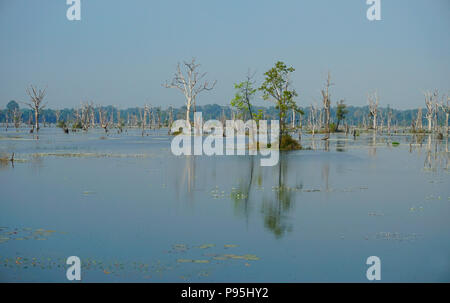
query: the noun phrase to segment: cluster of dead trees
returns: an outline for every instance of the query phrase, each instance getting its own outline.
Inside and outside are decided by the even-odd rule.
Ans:
[[[76,109],[72,117],[65,117],[63,122],[60,109],[55,111],[57,124],[68,132],[70,122],[73,130],[79,129],[85,131],[98,127],[104,129],[105,133],[115,127],[120,134],[125,127],[141,129],[142,137],[147,129],[158,129],[162,127],[170,127],[175,119],[172,106],[166,110],[163,118],[161,107],[153,107],[147,104],[133,113],[128,112],[126,117],[121,117],[121,111],[117,108],[107,108],[100,106],[95,106],[93,102],[83,102],[80,107]],[[326,81],[321,93],[321,106],[315,102],[309,106],[308,116],[302,119],[303,111],[296,106],[289,106],[293,101],[276,104],[283,110],[283,123],[289,117],[291,121],[290,125],[285,125],[286,130],[294,131],[306,128],[313,134],[322,133],[328,134],[339,130],[339,126],[343,126],[343,131],[350,133],[350,126],[345,122],[347,110],[343,99],[336,102],[336,120],[332,122],[331,111],[332,102],[331,93],[331,88],[334,84],[331,80],[331,74],[328,73]],[[182,93],[185,99],[186,111],[186,121],[190,123],[191,113],[196,111],[196,99],[201,92],[213,90],[217,81],[210,82],[205,79],[206,74],[199,71],[200,65],[193,59],[178,65],[173,79],[165,83],[162,87],[178,89]],[[438,90],[424,92],[425,100],[425,114],[420,107],[411,125],[411,132],[435,132],[448,135],[448,120],[450,111],[448,95],[439,95]],[[275,85],[269,85],[280,77],[275,67],[266,74],[266,81],[260,89],[251,87],[254,83],[250,75],[246,81],[236,85],[237,93],[231,104],[238,112],[231,111],[233,120],[239,115],[238,111],[247,112],[254,119],[267,118],[262,111],[257,114],[252,111],[250,100],[257,90],[262,90],[269,97],[277,98],[280,89]],[[398,130],[398,125],[393,116],[392,110],[388,107],[387,111],[379,108],[379,97],[378,92],[368,93],[368,115],[363,115],[360,127],[364,129],[382,133],[385,131],[389,134]],[[47,91],[31,85],[26,90],[29,100],[24,102],[31,110],[28,120],[32,132],[39,132],[41,120],[45,127],[45,115],[40,119],[42,111],[46,106],[44,99]],[[6,129],[10,120],[17,129],[22,122],[22,113],[17,107],[6,113]],[[279,96],[279,100],[291,99],[296,96],[294,89],[288,99],[284,94]],[[428,122],[424,128],[423,122],[424,118]],[[226,120],[224,111],[221,119]],[[290,83],[288,79],[282,83]],[[290,70],[285,71],[288,75]]]
[[[432,91],[424,91],[426,109],[427,111],[425,117],[428,123],[426,131],[431,132],[438,132],[448,134],[448,120],[450,111],[449,100],[450,102],[450,97],[445,95],[440,96],[437,90]],[[419,110],[416,122],[411,126],[415,129],[421,130],[423,129],[421,121],[422,121],[422,112]],[[441,110],[445,118],[444,119],[444,123],[441,127],[439,124],[438,117]]]

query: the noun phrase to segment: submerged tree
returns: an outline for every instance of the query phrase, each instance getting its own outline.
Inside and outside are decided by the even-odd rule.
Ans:
[[[254,83],[253,79],[255,74],[251,74],[249,70],[246,77],[246,80],[234,85],[236,92],[234,98],[230,101],[231,106],[237,109],[244,120],[247,114],[249,114],[251,119],[255,118],[256,114],[253,113],[251,101],[258,90],[253,87]]]
[[[189,124],[190,118],[190,112],[191,106],[195,106],[196,99],[197,95],[203,91],[209,91],[213,89],[217,81],[214,81],[211,85],[207,80],[203,80],[207,73],[200,74],[199,70],[200,64],[195,64],[195,57],[189,62],[184,62],[183,66],[184,68],[184,74],[179,63],[177,66],[177,70],[171,82],[166,82],[163,86],[167,88],[175,88],[181,91],[184,95],[186,99],[186,120]]]
[[[34,86],[30,84],[30,87],[26,89],[26,91],[31,100],[30,102],[25,102],[25,104],[29,106],[34,112],[35,120],[35,124],[34,128],[35,128],[37,133],[39,130],[39,116],[41,111],[45,108],[46,104],[43,104],[42,102],[46,94],[46,89],[38,89]]]
[[[109,122],[107,118],[107,111],[103,107],[99,107],[98,110],[99,116],[99,120],[100,126],[104,129],[105,133],[108,133],[108,130]]]
[[[279,122],[280,126],[279,135],[279,144],[281,148],[281,141],[286,129],[286,125],[285,120],[287,111],[292,108],[297,109],[294,99],[298,94],[294,89],[289,86],[291,85],[290,78],[290,74],[296,70],[292,67],[287,67],[285,63],[278,61],[275,66],[265,73],[265,80],[259,89],[263,92],[263,100],[270,100],[274,101],[279,112]]]
[[[330,72],[328,72],[327,83],[326,81],[325,88],[320,92],[322,93],[322,97],[323,107],[325,115],[325,129],[328,134],[330,131],[330,115],[331,101],[330,97],[329,90],[333,83],[331,83],[331,76]]]
[[[447,136],[448,134],[449,129],[448,125],[448,121],[450,112],[450,98],[448,95],[446,98],[446,103],[444,103],[445,96],[442,97],[442,101],[440,105],[440,106],[443,111],[445,115],[445,132]]]
[[[340,122],[341,121],[345,120],[348,110],[346,109],[346,105],[344,102],[344,100],[340,100],[337,105],[336,116],[337,123],[336,127],[336,131],[338,130]]]
[[[370,113],[370,114],[373,120],[373,129],[376,130],[377,128],[377,118],[378,110],[379,98],[377,93],[376,92],[372,94],[368,94],[369,109]]]
[[[438,94],[436,90],[432,93],[429,91],[424,92],[425,98],[425,104],[427,109],[426,118],[428,122],[428,132],[431,132],[432,130],[432,123],[435,113],[435,108],[434,104],[435,102],[435,98],[437,98]]]
[[[86,131],[88,130],[90,125],[92,125],[92,120],[91,122],[92,116],[93,111],[94,113],[94,107],[93,102],[84,102],[86,103],[82,103],[81,114],[80,122],[83,130]]]

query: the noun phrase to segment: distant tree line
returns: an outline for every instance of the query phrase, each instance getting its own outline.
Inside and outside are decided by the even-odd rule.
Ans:
[[[126,125],[140,124],[140,113],[144,111],[145,107],[132,107],[125,109],[118,109],[112,105],[108,106],[100,106],[93,109],[96,119],[95,123],[99,123],[98,119],[100,108],[106,115],[107,119],[112,119],[112,123],[117,124],[119,119]],[[4,109],[0,109],[0,122],[4,124],[9,123],[14,127],[14,122],[20,121],[23,124],[27,124],[34,125],[34,111],[28,108],[20,108],[20,105],[15,101],[10,101]],[[61,121],[69,124],[77,122],[77,116],[81,116],[81,108],[67,108],[57,110],[48,108],[42,110],[38,120],[42,124],[55,124]],[[378,108],[378,122],[384,121],[387,125],[388,113],[392,111],[392,120],[397,121],[398,125],[404,127],[409,126],[416,121],[419,109],[400,110],[387,107],[382,108]],[[240,118],[237,110],[231,106],[214,104],[198,105],[195,110],[201,112],[205,120],[213,119],[220,120],[224,118],[229,119],[236,118]],[[343,119],[347,124],[355,126],[363,126],[364,122],[368,124],[371,115],[369,106],[354,106],[348,105],[345,107],[347,112]],[[178,108],[165,108],[157,107],[151,108],[153,114],[152,119],[157,123],[160,116],[160,126],[167,126],[169,121],[170,111],[172,111],[173,119],[186,119],[186,106],[182,106]],[[264,119],[278,119],[279,112],[275,107],[253,106],[254,112],[261,112]],[[308,117],[311,111],[311,107],[298,107],[303,111],[303,115],[296,116],[296,122],[301,122],[306,126]],[[331,107],[330,111],[331,121],[338,123],[337,114],[338,105]],[[443,121],[445,120],[445,112],[438,112],[438,121]],[[289,123],[293,122],[292,116],[288,115],[285,120]],[[425,126],[427,121],[425,115],[422,118],[422,122]],[[426,112],[425,107],[420,110]],[[443,122],[441,126],[445,126]]]

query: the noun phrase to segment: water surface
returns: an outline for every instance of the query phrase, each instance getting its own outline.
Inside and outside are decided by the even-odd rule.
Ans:
[[[387,136],[364,134],[356,138],[339,134],[325,141],[304,134],[302,144],[314,149],[282,153],[278,166],[261,168],[258,156],[173,156],[170,151],[170,139],[166,130],[149,130],[144,137],[138,129],[117,135],[113,129],[108,136],[100,129],[66,135],[58,128],[42,128],[37,141],[25,130],[0,130],[0,154],[9,155],[15,153],[15,163],[0,161],[0,281],[66,282],[66,258],[75,255],[82,259],[82,280],[86,282],[328,282],[366,282],[366,259],[370,256],[379,256],[382,263],[382,282],[450,282],[450,205],[448,140],[438,140],[425,136],[421,138],[403,134]]]

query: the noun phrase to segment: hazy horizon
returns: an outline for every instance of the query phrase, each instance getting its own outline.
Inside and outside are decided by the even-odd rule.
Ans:
[[[450,2],[445,0],[427,1],[382,1],[382,21],[369,22],[366,18],[366,0],[355,0],[343,2],[325,0],[319,1],[198,1],[191,3],[180,1],[81,1],[81,21],[68,21],[66,17],[67,1],[33,1],[17,0],[12,1],[0,1],[0,66],[0,107],[4,108],[10,100],[23,101],[27,99],[25,88],[31,84],[48,88],[47,102],[49,108],[73,108],[86,101],[126,108],[145,105],[182,107],[185,99],[179,91],[163,88],[161,84],[172,78],[177,63],[195,57],[210,80],[217,80],[216,89],[198,97],[198,105],[213,104],[228,105],[234,94],[233,83],[243,80],[248,69],[255,71],[258,85],[262,82],[264,72],[280,59],[296,69],[292,79],[293,85],[299,94],[297,105],[304,107],[320,99],[320,90],[324,84],[327,72],[331,72],[334,85],[331,92],[333,104],[344,98],[348,105],[367,106],[367,93],[377,90],[380,96],[380,106],[401,109],[411,109],[424,106],[422,90],[438,89],[441,94],[449,94],[450,48],[448,33],[450,26]],[[254,105],[268,107],[273,104],[258,98]]]

